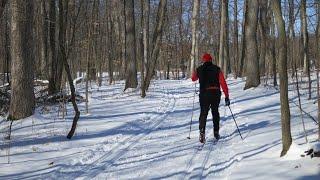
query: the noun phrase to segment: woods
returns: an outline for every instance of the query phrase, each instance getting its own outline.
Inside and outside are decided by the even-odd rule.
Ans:
[[[72,137],[76,131],[77,123],[81,118],[80,114],[90,114],[90,105],[93,85],[100,87],[104,84],[111,85],[117,82],[124,82],[123,93],[138,91],[142,99],[148,97],[153,82],[162,79],[174,80],[188,79],[199,65],[202,53],[210,53],[213,57],[213,63],[220,66],[226,77],[241,78],[246,82],[243,89],[248,91],[261,86],[274,88],[280,91],[281,120],[283,149],[280,156],[286,155],[292,142],[290,127],[292,106],[290,108],[290,101],[288,87],[294,82],[298,83],[297,89],[311,101],[318,105],[317,123],[320,123],[319,80],[320,52],[320,0],[309,1],[305,0],[293,1],[263,0],[146,0],[0,0],[0,100],[10,95],[10,102],[1,103],[9,107],[0,114],[6,114],[7,120],[19,120],[33,115],[36,109],[43,105],[43,101],[55,104],[70,101],[74,110],[72,127],[68,134],[68,138]],[[85,110],[78,106],[78,97],[83,97],[85,104]],[[77,88],[77,80],[84,84],[86,90],[80,92]],[[318,127],[320,140],[320,124]],[[316,76],[317,80],[311,79]]]

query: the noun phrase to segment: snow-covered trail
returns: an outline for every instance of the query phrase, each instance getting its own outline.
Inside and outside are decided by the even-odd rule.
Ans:
[[[208,141],[202,150],[198,150],[199,145],[198,138],[198,125],[199,107],[198,98],[196,95],[192,131],[191,136],[191,140],[187,139],[189,128],[189,124],[192,112],[193,90],[193,83],[183,81],[181,82],[177,81],[176,83],[180,83],[179,88],[172,86],[172,81],[162,82],[161,86],[165,88],[167,94],[164,101],[168,102],[166,106],[165,114],[151,119],[154,123],[132,139],[126,140],[122,147],[113,154],[103,158],[99,159],[99,163],[89,168],[85,171],[79,174],[80,179],[95,178],[120,179],[124,178],[143,179],[163,178],[182,179],[204,178],[208,176],[213,177],[217,175],[223,177],[227,174],[226,170],[232,160],[229,160],[230,152],[226,153],[231,140],[238,137],[233,134],[234,126],[231,121],[224,123],[226,120],[222,117],[223,126],[221,130],[222,139],[213,146],[212,121],[207,124]]]
[[[241,141],[229,110],[224,105],[224,95],[222,95],[220,110],[221,122],[220,134],[221,138],[218,142],[214,141],[211,113],[209,115],[206,129],[207,143],[199,150],[198,131],[199,103],[198,95],[196,94],[191,135],[191,139],[187,139],[189,132],[189,125],[193,107],[194,85],[190,80],[162,80],[153,82],[147,97],[143,99],[139,97],[139,91],[122,92],[123,82],[110,86],[106,85],[100,88],[94,87],[90,97],[90,114],[83,113],[79,122],[76,136],[70,141],[64,138],[72,122],[72,108],[68,107],[69,112],[66,120],[57,117],[53,113],[36,115],[13,125],[13,140],[11,144],[11,163],[7,165],[7,158],[4,152],[6,148],[5,142],[1,144],[0,165],[0,179],[146,179],[265,179],[271,177],[275,179],[293,179],[307,173],[309,175],[320,174],[315,168],[307,172],[305,168],[295,169],[297,162],[290,159],[278,160],[281,148],[281,137],[279,93],[275,89],[262,87],[243,91],[244,81],[229,79],[228,83],[231,96],[231,106],[245,141]],[[292,131],[295,143],[303,143],[303,138],[298,113],[292,113]],[[311,121],[306,120],[308,132],[315,132],[316,128]],[[307,109],[310,113],[316,113],[313,108]],[[84,110],[84,103],[80,103],[80,109]],[[5,122],[1,122],[1,129],[5,126]],[[292,168],[294,172],[286,172]],[[304,106],[309,108],[307,101]],[[316,164],[312,160],[310,164]]]

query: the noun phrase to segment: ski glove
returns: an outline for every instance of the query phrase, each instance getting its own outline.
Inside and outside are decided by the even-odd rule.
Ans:
[[[229,97],[226,97],[225,100],[225,106],[229,106],[230,104],[230,102]]]

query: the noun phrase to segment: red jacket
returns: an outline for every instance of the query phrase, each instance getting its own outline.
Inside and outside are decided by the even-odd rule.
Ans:
[[[220,71],[219,76],[219,80],[220,86],[222,89],[225,95],[225,97],[229,97],[229,93],[227,84],[225,80],[224,75],[222,71]],[[199,78],[196,72],[194,71],[192,74],[192,81],[197,81]]]

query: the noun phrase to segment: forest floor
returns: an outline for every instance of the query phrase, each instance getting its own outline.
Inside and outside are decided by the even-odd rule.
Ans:
[[[304,135],[299,110],[297,106],[298,100],[294,84],[291,84],[289,93],[291,112],[291,122],[293,141],[290,150],[286,156],[280,158],[281,145],[281,118],[280,113],[279,90],[271,86],[263,85],[243,91],[245,80],[229,78],[227,82],[230,90],[231,108],[235,116],[244,140],[241,140],[230,112],[224,105],[224,94],[220,105],[221,127],[220,132],[221,138],[217,143],[214,139],[212,129],[212,118],[209,114],[206,130],[207,143],[201,148],[198,138],[199,100],[196,94],[192,125],[191,139],[187,139],[189,132],[189,125],[193,109],[194,91],[194,84],[189,80],[157,80],[152,83],[146,98],[140,98],[140,90],[130,90],[123,93],[124,82],[120,81],[112,85],[103,84],[100,88],[93,84],[90,92],[89,107],[89,114],[85,114],[85,103],[80,103],[81,115],[75,136],[69,141],[66,136],[72,124],[73,112],[71,104],[67,105],[67,116],[62,119],[58,106],[50,106],[38,108],[34,116],[13,123],[11,141],[6,139],[9,123],[0,117],[0,179],[265,179],[320,179],[320,158],[300,157],[317,139],[317,126],[311,118],[304,114],[309,143],[305,143]],[[315,103],[316,91],[313,92],[313,100],[307,100],[306,89],[301,89],[303,109],[314,117],[317,117],[317,107]],[[80,84],[76,89],[80,94],[84,94],[84,85]]]

